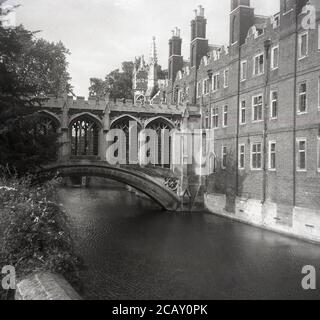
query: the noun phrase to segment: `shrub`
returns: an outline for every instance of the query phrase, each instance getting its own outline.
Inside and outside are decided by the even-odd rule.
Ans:
[[[27,177],[19,179],[14,177],[8,178],[1,177],[0,180],[0,210],[1,214],[0,227],[4,231],[0,239],[2,265],[13,265],[16,269],[17,277],[21,278],[34,272],[45,271],[62,274],[68,280],[78,289],[80,289],[80,283],[78,280],[77,274],[82,265],[80,259],[76,256],[74,252],[72,239],[70,235],[67,218],[66,214],[63,209],[56,201],[56,192],[57,180],[52,180],[41,185],[32,186],[32,177]]]

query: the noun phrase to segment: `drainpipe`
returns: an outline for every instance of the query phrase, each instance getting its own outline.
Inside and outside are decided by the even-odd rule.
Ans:
[[[208,120],[209,127],[212,131],[211,122],[211,115],[212,117],[211,110],[211,102],[212,86],[212,82],[213,72],[210,68],[207,72],[209,81],[209,122]],[[206,192],[208,192],[208,175],[206,175]],[[207,152],[208,154],[208,149]],[[208,129],[207,127],[206,129]],[[207,136],[206,138],[208,138]]]
[[[292,202],[294,208],[296,205],[296,152],[296,126],[297,104],[297,80],[298,58],[298,18],[297,3],[295,6],[295,38],[294,51],[295,49],[294,58],[295,59],[294,66],[294,87],[293,94],[294,92],[293,103],[293,198]]]
[[[237,99],[237,115],[236,136],[236,157],[235,161],[236,165],[235,171],[236,169],[236,196],[239,197],[239,146],[240,126],[240,104],[241,84],[241,46],[239,42],[238,55],[238,78]]]
[[[267,143],[268,127],[268,123],[269,115],[268,117],[269,105],[269,93],[268,89],[270,77],[270,69],[271,65],[270,60],[270,55],[271,39],[267,39],[264,44],[266,60],[266,66],[267,70],[266,71],[265,81],[264,94],[264,118],[263,141],[263,190],[262,203],[263,205],[266,201],[267,187],[267,158],[268,150]]]

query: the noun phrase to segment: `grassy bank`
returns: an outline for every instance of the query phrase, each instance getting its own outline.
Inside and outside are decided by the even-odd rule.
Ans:
[[[75,255],[66,215],[62,207],[57,201],[56,190],[58,181],[52,181],[36,186],[31,183],[31,177],[19,178],[2,176],[0,179],[0,244],[1,248],[0,257],[0,266],[11,265],[16,268],[17,278],[20,279],[35,272],[46,271],[62,274],[79,292],[81,286],[77,274],[82,265],[80,259]],[[1,298],[4,299],[7,292],[1,291]]]

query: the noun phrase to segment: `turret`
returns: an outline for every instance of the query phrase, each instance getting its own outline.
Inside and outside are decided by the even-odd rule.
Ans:
[[[172,37],[169,41],[169,64],[168,68],[169,72],[169,80],[174,81],[176,76],[177,72],[183,68],[183,58],[181,54],[182,42],[182,40],[180,36],[180,29],[178,28],[174,28],[176,29],[172,31]]]
[[[146,94],[146,98],[151,99],[157,91],[158,85],[158,61],[156,45],[156,39],[157,38],[153,37],[151,46],[149,62],[148,79],[148,88]]]
[[[206,29],[207,21],[205,18],[204,12],[205,12],[203,7],[200,5],[198,10],[194,10],[195,14],[195,18],[191,22],[191,53],[190,57],[191,67],[194,67],[198,68],[201,60],[203,56],[207,55],[209,49],[208,42],[206,38]]]

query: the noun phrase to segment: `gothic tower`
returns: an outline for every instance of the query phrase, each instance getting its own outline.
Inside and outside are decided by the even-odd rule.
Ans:
[[[148,78],[148,86],[146,94],[146,99],[150,99],[157,93],[158,87],[158,59],[157,55],[156,42],[155,43],[156,38],[154,36],[152,42],[151,46],[149,63]]]
[[[147,66],[144,59],[144,55],[140,57],[135,59],[133,74],[133,85],[134,99],[134,103],[136,103],[138,99],[139,100],[144,100],[145,94],[147,90],[148,86],[148,73]]]

